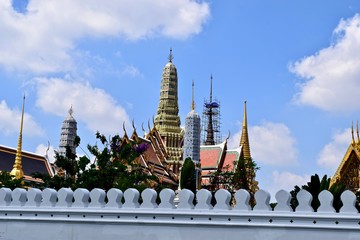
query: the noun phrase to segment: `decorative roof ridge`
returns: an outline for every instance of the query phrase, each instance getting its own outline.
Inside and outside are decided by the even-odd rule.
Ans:
[[[227,149],[226,151],[227,153],[234,152],[238,152],[236,153],[240,154],[242,150],[242,146],[240,146],[234,149]]]
[[[360,151],[351,143],[350,142],[349,146],[346,151],[343,158],[340,163],[334,174],[331,178],[330,183],[330,187],[339,179],[341,174],[340,173],[348,159],[349,159],[351,153],[354,151],[358,156],[360,159]]]
[[[151,141],[150,140],[143,137],[138,136],[139,140],[141,140],[151,143]]]
[[[226,140],[221,143],[213,145],[200,145],[200,148],[213,148],[218,147],[222,149],[224,148],[226,144]]]
[[[23,150],[21,150],[23,154],[26,154],[40,157],[45,158],[45,155],[42,155],[40,154],[27,151],[26,151],[22,149]],[[1,148],[12,150],[16,152],[17,149],[12,147],[10,147],[3,145],[0,144],[0,150],[1,152]]]

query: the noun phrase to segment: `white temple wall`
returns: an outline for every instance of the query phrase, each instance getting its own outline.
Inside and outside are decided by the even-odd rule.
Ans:
[[[347,191],[343,193],[342,200],[344,204],[339,213],[335,212],[332,206],[332,196],[330,192],[324,190],[319,196],[321,205],[317,212],[313,212],[310,204],[312,195],[302,189],[298,195],[299,205],[294,213],[289,204],[290,196],[288,192],[281,190],[276,195],[277,205],[274,210],[269,207],[270,194],[263,190],[259,190],[255,195],[257,204],[252,210],[248,204],[249,194],[244,190],[240,190],[235,193],[236,205],[230,206],[230,193],[225,190],[219,190],[215,195],[217,203],[214,207],[210,203],[211,193],[203,189],[197,193],[197,205],[193,205],[194,194],[186,189],[179,192],[177,200],[172,190],[166,189],[160,193],[161,204],[156,204],[157,193],[151,189],[147,189],[140,194],[144,202],[138,203],[140,193],[134,189],[128,189],[123,193],[117,189],[112,189],[106,192],[100,189],[95,189],[90,192],[85,189],[78,189],[73,192],[69,189],[62,189],[58,191],[47,189],[41,191],[37,189],[24,190],[20,189],[10,190],[3,187],[0,191],[0,239],[34,239],[38,240],[75,239],[124,239],[128,240],[137,239],[199,239],[203,240],[220,239],[291,239],[360,239],[360,215],[354,206],[355,202],[355,195],[351,192]]]

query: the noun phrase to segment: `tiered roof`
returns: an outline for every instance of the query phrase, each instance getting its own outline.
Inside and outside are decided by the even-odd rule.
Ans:
[[[133,133],[129,139],[125,131],[123,138],[122,137],[123,141],[130,141],[137,146],[146,145],[146,150],[135,160],[140,164],[143,169],[144,173],[158,177],[160,183],[168,184],[171,188],[176,189],[178,185],[178,178],[173,172],[170,165],[166,162],[168,155],[165,149],[164,144],[158,132],[155,127],[148,132],[145,137],[140,137],[137,133],[135,127]]]
[[[51,165],[46,156],[42,156],[37,154],[24,151],[22,151],[22,168],[24,173],[24,177],[25,181],[40,181],[35,179],[31,176],[33,173],[37,172],[51,176],[55,175],[52,170]],[[9,172],[12,170],[17,150],[6,146],[0,145],[0,171],[5,171]]]

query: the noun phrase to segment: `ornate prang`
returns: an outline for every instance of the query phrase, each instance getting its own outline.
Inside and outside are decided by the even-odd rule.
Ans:
[[[169,156],[168,161],[172,163],[177,162],[182,160],[182,149],[181,145],[183,137],[183,132],[180,126],[181,122],[180,121],[178,102],[178,83],[177,70],[175,66],[172,62],[173,58],[172,49],[170,49],[169,61],[164,67],[162,76],[160,92],[160,97],[156,116],[153,120],[154,125],[156,129],[159,133],[162,139],[166,146],[166,150]]]
[[[68,115],[65,120],[64,120],[62,125],[61,132],[59,148],[59,154],[64,155],[66,154],[66,147],[68,146],[70,147],[73,154],[76,154],[76,147],[74,146],[74,142],[75,138],[77,135],[77,123],[73,116],[72,115],[74,111],[73,110],[72,105],[68,111]]]
[[[192,81],[192,97],[191,110],[187,115],[185,121],[185,134],[184,138],[183,155],[183,160],[187,159],[185,158],[190,158],[194,161],[195,165],[200,163],[200,158],[201,126],[201,122],[199,114],[195,112],[194,107],[195,109],[194,96],[194,81]]]

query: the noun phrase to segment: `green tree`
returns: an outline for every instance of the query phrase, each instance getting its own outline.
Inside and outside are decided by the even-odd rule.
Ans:
[[[333,206],[337,212],[341,208],[343,204],[342,203],[340,197],[345,188],[341,183],[334,183],[330,188],[330,184],[331,178],[329,178],[325,174],[320,181],[320,177],[316,174],[311,176],[310,181],[306,183],[308,184],[302,186],[302,190],[303,189],[307,191],[312,195],[313,199],[311,204],[315,212],[319,208],[320,204],[320,202],[318,198],[319,193],[324,190],[328,190],[332,193],[334,197]],[[292,198],[291,201],[291,205],[294,210],[298,205],[298,202],[296,198],[297,193],[300,191],[300,187],[296,186],[295,186],[293,191],[291,191]]]
[[[0,174],[0,188],[3,187],[9,188],[12,189],[25,187],[22,185],[23,179],[24,178],[18,179],[13,178],[9,172],[5,171],[1,171]]]
[[[143,143],[139,144],[131,142],[129,143],[123,142],[119,135],[114,136],[108,140],[104,135],[96,132],[96,138],[101,141],[102,147],[88,145],[88,149],[95,158],[95,160],[92,164],[90,160],[86,155],[78,158],[67,148],[65,156],[56,154],[56,158],[55,165],[64,170],[65,174],[62,176],[57,175],[53,177],[45,176],[37,173],[33,176],[43,179],[43,183],[37,187],[43,188],[48,187],[56,189],[63,187],[69,187],[73,189],[80,188],[85,188],[89,190],[96,188],[107,190],[114,187],[123,190],[130,188],[136,188],[140,190],[157,185],[158,179],[154,176],[150,176],[144,173],[136,158],[147,149],[148,145]]]
[[[181,170],[180,185],[181,189],[183,189],[185,188],[190,190],[194,192],[196,191],[196,171],[194,162],[190,159],[192,158],[186,158],[184,162]]]
[[[233,165],[236,166],[236,171],[232,170],[229,165],[225,166],[224,169],[216,171],[210,178],[210,185],[209,190],[215,191],[221,188],[227,189],[228,191],[232,192],[239,189],[244,189],[253,194],[254,194],[252,185],[255,177],[256,171],[260,169],[252,158],[246,159],[241,155],[238,163],[234,162]]]

